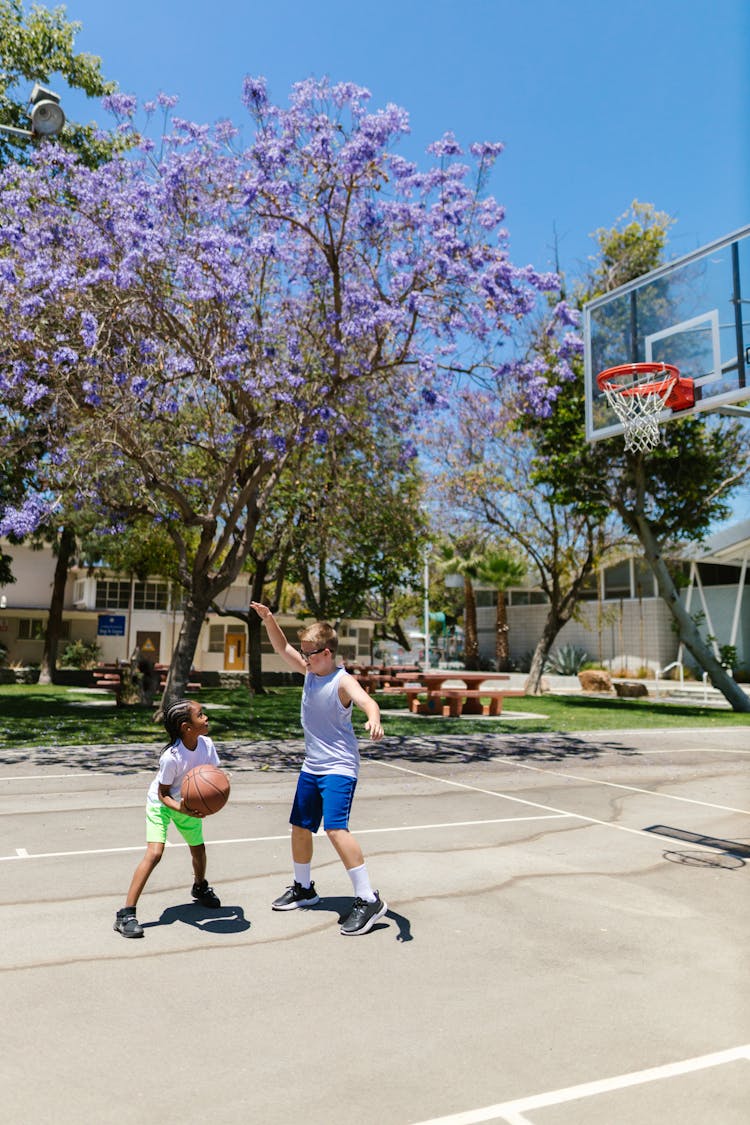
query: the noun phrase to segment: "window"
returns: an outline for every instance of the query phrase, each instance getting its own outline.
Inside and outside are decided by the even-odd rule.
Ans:
[[[209,639],[208,652],[218,652],[223,653],[224,649],[224,625],[210,625],[209,630]]]
[[[23,619],[19,619],[18,640],[44,641],[46,629],[46,618],[37,618]]]
[[[97,580],[95,605],[95,609],[128,609],[130,601],[130,581]]]
[[[741,571],[739,567],[701,562],[697,565],[703,587],[727,585],[734,586],[738,584]],[[749,585],[750,569],[747,570],[745,582]]]
[[[135,582],[133,607],[137,610],[167,610],[167,585],[162,582]]]
[[[548,599],[545,593],[539,590],[513,590],[508,592],[509,606],[520,606],[542,604],[546,604]]]
[[[487,607],[493,607],[497,605],[497,591],[480,589],[475,592],[476,605],[478,608]]]
[[[634,560],[635,578],[635,596],[638,598],[648,598],[657,596],[657,592],[654,576],[647,563],[642,560]]]
[[[630,560],[625,560],[619,564],[605,569],[604,574],[604,600],[614,600],[631,597]]]

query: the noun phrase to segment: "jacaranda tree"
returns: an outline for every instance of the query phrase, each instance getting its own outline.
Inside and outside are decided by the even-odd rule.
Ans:
[[[304,445],[348,433],[350,403],[360,418],[362,396],[397,384],[413,413],[437,403],[455,373],[498,368],[499,347],[540,291],[554,289],[558,279],[510,263],[502,208],[485,193],[487,173],[501,146],[475,144],[466,160],[451,135],[430,146],[432,166],[423,171],[393,150],[408,127],[407,113],[392,105],[373,112],[365,89],[310,80],[296,86],[286,109],[270,103],[263,79],[245,79],[244,102],[255,126],[251,143],[241,148],[238,130],[226,121],[211,128],[171,118],[168,135],[93,169],[57,146],[40,148],[29,167],[9,166],[0,174],[0,388],[4,411],[4,440],[17,448],[43,425],[47,452],[36,492],[2,518],[1,531],[27,532],[63,498],[100,505],[103,523],[131,510],[164,525],[175,544],[184,594],[184,626],[171,663],[167,697],[183,692],[206,609],[238,574],[251,548],[256,527],[287,461]],[[122,117],[121,132],[135,132],[135,100],[115,94],[109,104]]]

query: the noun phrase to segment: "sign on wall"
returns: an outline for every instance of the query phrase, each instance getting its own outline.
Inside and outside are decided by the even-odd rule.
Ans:
[[[97,636],[125,636],[126,617],[123,615],[100,615],[98,617],[98,621]]]

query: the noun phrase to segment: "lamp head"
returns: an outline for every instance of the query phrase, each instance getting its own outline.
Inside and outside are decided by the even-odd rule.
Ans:
[[[50,90],[42,87],[39,83],[35,83],[30,96],[30,109],[29,113],[32,125],[32,134],[42,136],[53,136],[60,133],[65,123],[65,115],[59,104],[60,97]]]

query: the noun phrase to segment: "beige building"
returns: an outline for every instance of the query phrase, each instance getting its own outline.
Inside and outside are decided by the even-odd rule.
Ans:
[[[61,652],[68,641],[80,640],[98,645],[102,663],[127,660],[136,650],[155,664],[169,664],[181,628],[180,591],[158,576],[142,581],[101,568],[70,568],[65,590]],[[40,663],[56,562],[50,548],[39,549],[2,542],[2,551],[12,557],[12,572],[17,582],[0,587],[0,642],[7,651],[4,663],[25,666]],[[193,664],[201,672],[243,672],[247,670],[247,632],[244,622],[210,612],[204,621]],[[340,625],[340,653],[346,661],[369,661],[372,641],[372,622],[354,621]],[[221,609],[246,611],[250,597],[246,575],[220,598]],[[272,650],[262,630],[263,672],[282,672],[286,667]],[[280,614],[279,621],[293,642],[301,621]]]
[[[154,663],[169,663],[182,623],[179,592],[158,576],[142,581],[103,569],[70,568],[65,592],[62,649],[68,639],[97,643],[102,663],[127,659],[137,650]],[[631,558],[602,570],[592,581],[576,617],[560,633],[554,647],[569,644],[585,649],[590,659],[634,675],[643,667],[659,672],[675,661],[691,662],[680,650],[667,608],[655,590],[654,579],[642,560]],[[750,520],[746,520],[713,537],[683,563],[682,597],[691,612],[700,618],[703,635],[712,639],[718,656],[723,645],[736,649],[736,666],[750,669]],[[55,562],[50,548],[37,550],[4,542],[0,546],[11,558],[15,584],[0,587],[0,643],[7,649],[6,664],[31,666],[41,661]],[[247,631],[243,621],[210,613],[203,624],[194,660],[195,668],[202,673],[243,672],[247,670]],[[510,590],[508,614],[511,659],[521,668],[535,648],[548,610],[542,592],[527,588]],[[359,620],[340,624],[340,654],[346,662],[370,663],[373,644],[373,621]],[[495,650],[495,591],[478,588],[477,595],[480,656],[492,662]],[[221,609],[242,611],[249,603],[248,579],[244,576],[221,597]],[[273,652],[262,629],[262,666],[265,673],[283,673],[287,668]],[[282,615],[278,619],[292,642],[301,621]]]

